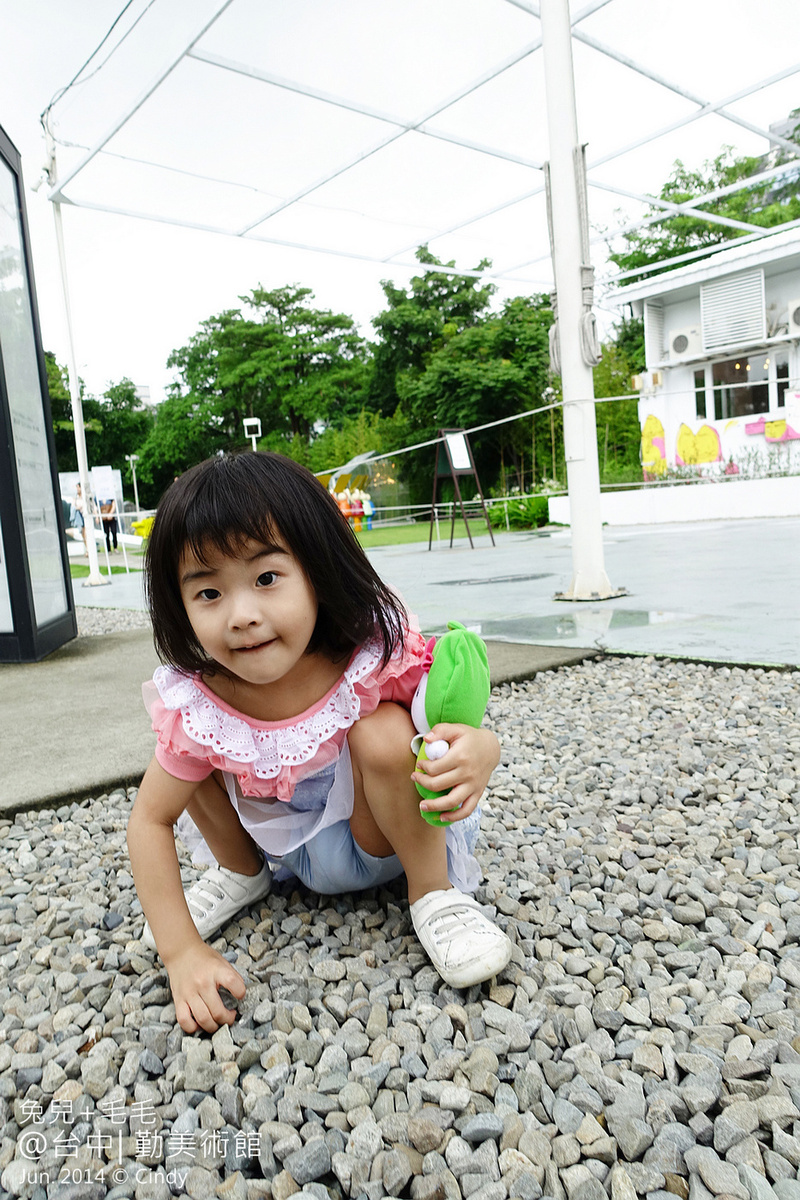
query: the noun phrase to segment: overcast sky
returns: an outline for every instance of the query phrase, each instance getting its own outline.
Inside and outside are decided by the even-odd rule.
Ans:
[[[79,369],[94,394],[125,375],[161,396],[169,351],[185,343],[202,319],[231,306],[252,287],[300,283],[314,288],[317,304],[352,314],[368,336],[370,318],[382,307],[381,277],[405,283],[411,271],[391,263],[367,262],[64,206]],[[109,149],[237,184],[229,187],[102,157],[73,186],[74,196],[147,207],[209,224],[240,226],[334,171],[350,154],[386,135],[386,123],[193,61],[182,65]],[[507,0],[255,0],[236,0],[199,47],[388,113],[417,118],[538,36],[539,21]],[[260,229],[269,236],[385,257],[398,251],[404,263],[420,241],[494,206],[501,195],[512,199],[534,189],[541,176],[514,158],[540,162],[548,154],[540,51],[430,121],[435,137],[413,132],[274,217]],[[22,154],[44,344],[64,363],[67,355],[51,210],[43,189],[33,192],[45,159],[38,115],[90,56],[124,6],[124,0],[0,0],[0,123]],[[643,61],[694,96],[714,101],[790,65],[800,43],[800,4],[795,0],[613,0],[584,23],[585,32]],[[95,78],[74,89],[56,109],[59,137],[91,145],[150,80],[172,51],[197,31],[217,0],[134,0],[116,34],[144,14],[122,49]],[[581,44],[575,47],[579,128],[593,162],[692,112],[694,105]],[[549,278],[543,199],[539,194],[432,243],[433,250],[467,268],[486,255],[502,268],[524,264],[500,295],[541,290]],[[728,142],[744,153],[763,153],[765,141],[715,115],[610,161],[595,177],[637,192],[659,188],[678,155],[693,167]],[[800,76],[796,75],[731,106],[731,111],[764,128],[800,104]],[[635,218],[643,206],[592,188],[589,209],[595,228],[614,225],[616,208]],[[463,140],[498,146],[511,158],[494,158],[464,149]],[[77,153],[64,147],[59,152],[62,177]]]

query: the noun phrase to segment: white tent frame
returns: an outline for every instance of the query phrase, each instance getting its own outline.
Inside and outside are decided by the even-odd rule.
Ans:
[[[62,203],[262,242],[404,267],[419,266],[402,258],[417,247],[407,243],[381,258],[269,235],[268,221],[412,132],[541,172],[543,178],[536,186],[437,231],[430,241],[459,231],[545,191],[545,164],[435,127],[435,118],[538,50],[543,51],[548,112],[551,245],[559,317],[556,336],[562,364],[564,424],[573,544],[573,581],[562,599],[604,599],[620,593],[611,586],[604,569],[592,376],[592,335],[587,335],[587,279],[592,280],[585,186],[599,188],[659,211],[604,234],[604,240],[660,221],[663,214],[686,214],[742,233],[746,241],[769,236],[770,229],[705,212],[703,204],[741,188],[732,185],[678,204],[591,177],[591,171],[712,113],[798,158],[798,146],[774,131],[764,129],[732,111],[731,105],[800,71],[800,61],[716,101],[711,102],[582,30],[581,23],[614,0],[591,0],[572,17],[567,0],[505,0],[541,22],[542,34],[412,120],[404,118],[204,50],[197,45],[236,0],[221,0],[212,15],[206,18],[138,96],[60,180],[52,154],[49,199],[53,202],[59,234]],[[385,135],[321,175],[237,227],[227,228],[67,196],[66,190],[186,59],[377,120],[389,126]],[[577,41],[695,105],[694,111],[609,152],[576,171],[582,153],[577,130],[571,42]],[[540,257],[488,272],[441,266],[436,271],[478,275],[511,283],[544,285],[539,281],[521,279],[516,273],[543,261]],[[76,416],[76,438],[82,478],[87,471],[81,419]],[[786,164],[749,179],[744,186],[770,181],[787,172]],[[142,165],[204,179],[209,177],[145,159],[136,159]],[[70,374],[74,408],[78,385],[72,346]],[[681,261],[713,252],[706,249],[679,256]],[[241,181],[226,179],[214,181],[242,188]],[[61,257],[67,311],[66,263]],[[50,136],[49,109],[42,119]]]
[[[541,172],[544,163],[434,127],[434,118],[543,47],[540,35],[419,116],[411,120],[203,50],[197,45],[236,0],[222,0],[211,17],[206,19],[133,102],[116,119],[70,170],[52,184],[48,199],[100,211],[357,260],[386,263],[400,267],[417,267],[417,262],[404,257],[416,249],[417,242],[402,245],[381,257],[273,236],[259,227],[412,131]],[[385,136],[286,198],[264,209],[257,217],[236,228],[157,215],[136,209],[68,197],[65,190],[98,155],[104,153],[110,142],[187,58],[222,71],[229,72],[384,122],[391,127]],[[738,188],[722,189],[673,206],[655,196],[593,179],[592,170],[713,113],[797,157],[798,145],[775,133],[754,124],[730,110],[733,104],[800,72],[800,61],[712,102],[608,45],[580,28],[582,22],[614,0],[591,0],[571,18],[572,38],[697,106],[694,111],[587,163],[587,186],[617,193],[620,197],[661,209],[665,213],[681,213],[748,233],[765,233],[759,227],[712,214],[697,206]],[[536,186],[437,231],[433,239],[457,232],[545,191],[543,178]],[[485,272],[443,267],[444,273],[474,274],[511,282],[518,271],[547,260],[540,258]],[[662,219],[656,214],[611,230],[602,235],[604,241]],[[541,6],[531,0],[504,0],[540,20]],[[195,174],[154,160],[136,159],[141,165],[188,175]],[[785,166],[749,179],[748,185],[767,180],[787,170]],[[540,280],[514,278],[514,282],[548,286]],[[234,179],[214,179],[231,186],[245,186]]]

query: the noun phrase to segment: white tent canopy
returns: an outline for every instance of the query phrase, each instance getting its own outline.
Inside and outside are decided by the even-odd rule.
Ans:
[[[102,44],[44,115],[48,136],[62,144],[60,174],[52,159],[49,179],[59,227],[63,202],[274,244],[405,266],[420,243],[460,264],[491,260],[491,277],[513,292],[547,289],[551,279],[543,164],[549,158],[565,439],[573,544],[573,581],[565,600],[613,596],[603,563],[591,366],[598,361],[587,271],[590,255],[586,210],[610,245],[622,230],[614,209],[626,202],[628,227],[646,219],[656,189],[690,141],[711,159],[735,127],[738,148],[761,155],[776,149],[794,157],[796,147],[773,125],[796,107],[800,15],[793,0],[772,0],[769,23],[749,0],[674,0],[642,7],[638,0],[543,0],[542,14],[535,0],[372,0],[294,0],[290,6],[277,0],[128,0]],[[73,348],[70,370],[81,479],[87,478]],[[713,37],[691,38],[698,4],[714,12]],[[586,178],[591,201],[576,174],[579,139],[588,143]],[[679,206],[656,204],[666,212],[698,212],[703,196]],[[724,219],[742,235],[762,236],[757,225]],[[100,582],[90,548],[91,582]]]
[[[503,292],[528,293],[551,286],[542,165],[548,154],[539,9],[533,0],[337,0],[167,0],[131,0],[95,56],[48,111],[59,149],[59,177],[50,196],[77,205],[295,247],[400,266],[412,263],[415,247],[426,241],[434,253],[465,268],[487,257]],[[768,8],[740,0],[573,0],[571,8],[579,131],[588,148],[589,211],[595,240],[614,242],[614,231],[640,222],[676,157],[694,166],[733,143],[739,153],[796,152],[791,143],[770,128],[798,105],[800,9],[795,0],[772,0]],[[713,39],[692,37],[698,12],[713,21]],[[761,232],[743,221],[742,233]]]

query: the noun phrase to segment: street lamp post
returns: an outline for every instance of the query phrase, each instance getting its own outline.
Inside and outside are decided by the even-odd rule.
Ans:
[[[139,460],[139,456],[133,454],[131,455],[125,455],[125,459],[129,462],[132,476],[134,492],[136,513],[138,518],[139,512],[139,503],[135,464]]]
[[[253,452],[256,452],[258,439],[261,437],[261,422],[259,418],[246,418],[243,422],[245,437],[250,438]]]

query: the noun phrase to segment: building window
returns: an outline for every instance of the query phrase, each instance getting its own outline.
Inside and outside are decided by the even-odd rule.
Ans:
[[[720,420],[770,411],[769,369],[770,365],[768,354],[762,353],[749,356],[743,356],[712,364],[715,420]]]
[[[788,351],[781,349],[774,354],[775,366],[776,392],[776,405],[779,407],[785,407],[785,393],[789,384],[789,366]]]
[[[705,368],[694,372],[695,393],[696,407],[696,416],[699,418],[706,418],[707,414],[706,399],[705,374]]]

